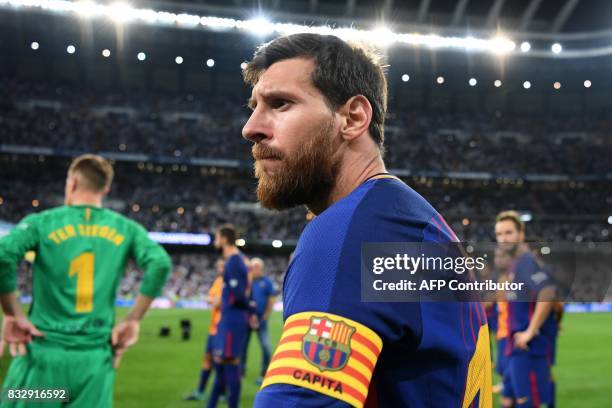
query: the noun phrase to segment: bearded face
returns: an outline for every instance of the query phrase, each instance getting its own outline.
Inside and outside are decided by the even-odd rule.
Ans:
[[[333,120],[330,119],[313,128],[304,138],[304,142],[296,147],[295,151],[283,152],[264,144],[258,143],[253,146],[252,150],[255,160],[255,175],[258,180],[257,197],[262,206],[270,209],[281,210],[326,199],[330,194],[335,182],[339,167],[339,160],[334,154],[334,144],[332,138]],[[266,164],[273,169],[267,169]]]

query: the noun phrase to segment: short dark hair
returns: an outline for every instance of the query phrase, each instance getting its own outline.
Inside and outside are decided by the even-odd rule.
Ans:
[[[226,238],[229,244],[234,245],[236,241],[237,237],[237,232],[235,227],[231,224],[224,224],[220,226],[219,226],[216,231],[222,237]]]
[[[521,220],[520,215],[517,211],[510,210],[506,211],[503,211],[498,214],[496,218],[496,223],[504,221],[510,221],[514,223],[516,227],[519,232],[523,232],[525,229],[525,223]]]
[[[111,186],[114,175],[113,167],[106,159],[98,155],[90,154],[84,154],[75,158],[70,165],[68,172],[70,174],[77,174],[81,175],[86,189],[90,190],[97,193],[103,192]]]
[[[314,58],[315,68],[311,77],[313,85],[323,94],[328,105],[334,112],[350,98],[356,95],[362,95],[367,98],[372,107],[372,118],[369,128],[370,134],[380,148],[384,141],[384,122],[387,109],[387,85],[381,58],[371,49],[360,43],[349,43],[333,35],[323,35],[307,33],[299,33],[278,38],[259,47],[256,51],[252,60],[248,63],[243,71],[244,80],[252,86],[257,83],[261,74],[274,63],[284,60],[295,58]]]

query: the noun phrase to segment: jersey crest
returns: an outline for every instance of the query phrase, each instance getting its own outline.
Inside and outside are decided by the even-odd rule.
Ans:
[[[356,329],[342,321],[336,321],[323,316],[312,316],[310,319],[310,325],[306,333],[302,339],[302,353],[305,359],[321,371],[338,371],[344,368],[351,354],[351,338]]]

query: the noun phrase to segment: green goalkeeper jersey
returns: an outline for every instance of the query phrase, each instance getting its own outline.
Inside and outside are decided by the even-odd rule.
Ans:
[[[16,290],[16,266],[27,251],[34,250],[36,255],[33,267],[32,303],[29,314],[31,322],[45,334],[45,340],[69,346],[93,346],[108,343],[114,320],[114,310],[117,290],[129,259],[133,259],[144,272],[140,293],[149,297],[159,296],[171,269],[171,261],[165,250],[158,244],[149,239],[146,230],[137,223],[111,210],[85,205],[60,207],[27,216],[6,236],[0,239],[0,293],[7,293]]]

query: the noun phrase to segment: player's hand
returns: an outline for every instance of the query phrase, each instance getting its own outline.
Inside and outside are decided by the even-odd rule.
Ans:
[[[534,333],[529,330],[525,330],[525,331],[515,333],[514,338],[514,342],[516,347],[520,349],[526,350],[530,350],[529,349],[528,343],[535,337],[535,333]]]
[[[251,329],[256,330],[259,328],[259,321],[256,315],[251,315],[249,319],[249,324],[251,328]]]
[[[26,317],[22,316],[17,317],[5,315],[3,318],[2,329],[2,333],[0,341],[0,358],[3,354],[7,344],[9,345],[9,350],[12,357],[26,354],[26,345],[32,342],[34,337],[41,337],[45,335],[37,329]]]
[[[123,354],[131,346],[137,342],[139,336],[140,324],[138,320],[124,320],[114,327],[111,334],[111,342],[113,349],[114,358],[113,363],[114,369],[118,368]]]

